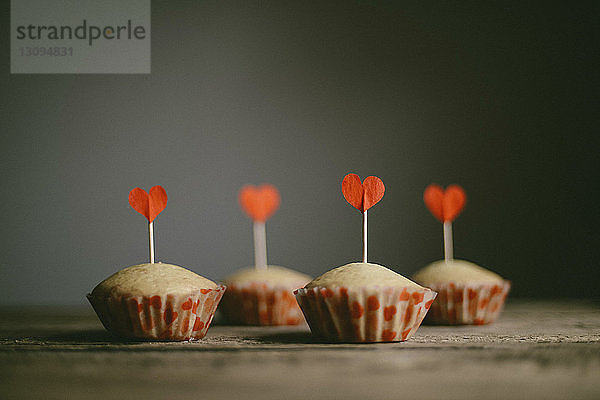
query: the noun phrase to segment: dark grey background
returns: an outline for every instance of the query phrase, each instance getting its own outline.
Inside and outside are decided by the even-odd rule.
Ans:
[[[388,187],[384,199],[370,212],[370,259],[407,275],[442,255],[441,226],[423,206],[422,191],[429,182],[462,184],[468,193],[468,205],[455,224],[455,254],[499,272],[514,283],[513,296],[548,297],[598,297],[600,222],[598,207],[598,6],[579,3],[560,6],[545,2],[535,6],[516,4],[445,4],[408,6],[393,2],[355,1],[323,4],[299,2],[171,2],[165,6],[154,1],[152,12],[152,73],[148,75],[9,75],[7,13],[2,13],[4,61],[2,68],[1,146],[2,196],[0,303],[5,304],[83,303],[85,294],[100,281],[120,268],[147,260],[146,222],[126,202],[130,188],[163,184],[169,195],[169,205],[156,221],[157,259],[187,267],[214,280],[253,262],[251,224],[237,207],[237,190],[245,183],[271,182],[280,188],[283,206],[267,225],[269,261],[316,275],[361,257],[361,215],[342,199],[339,182],[346,172],[380,176]]]

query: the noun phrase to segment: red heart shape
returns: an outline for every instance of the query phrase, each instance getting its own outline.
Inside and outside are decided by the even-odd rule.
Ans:
[[[140,188],[135,188],[129,192],[129,203],[135,210],[146,217],[149,222],[152,222],[165,208],[167,204],[167,195],[165,189],[161,186],[155,186],[150,189],[149,194],[144,190]]]
[[[265,184],[258,187],[251,185],[247,185],[242,188],[239,193],[239,201],[242,208],[250,218],[258,222],[264,222],[277,210],[280,204],[280,193],[273,185]]]
[[[360,177],[356,174],[350,173],[343,178],[342,185],[342,192],[344,197],[351,205],[359,210],[359,211],[364,212],[380,201],[384,194],[385,190],[385,186],[380,178],[373,176],[369,176],[361,183]]]
[[[431,213],[442,222],[452,221],[457,217],[464,207],[466,202],[466,194],[462,187],[455,185],[449,185],[445,190],[437,184],[431,184],[424,190],[424,202]]]

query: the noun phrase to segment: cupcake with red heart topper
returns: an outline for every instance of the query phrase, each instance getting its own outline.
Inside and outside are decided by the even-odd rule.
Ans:
[[[295,270],[267,263],[265,222],[278,208],[280,204],[280,196],[278,190],[272,185],[266,184],[259,187],[247,185],[242,188],[239,193],[239,202],[242,209],[253,221],[254,245],[254,265],[240,270],[228,276],[223,280],[227,287],[220,309],[228,323],[247,325],[296,325],[302,323],[304,319],[293,295],[293,291],[309,282],[311,277]]]
[[[463,189],[457,185],[450,185],[445,190],[438,185],[432,184],[425,189],[424,196],[424,202],[432,214],[443,223],[444,251],[444,260],[434,262],[420,270],[413,276],[414,280],[420,284],[431,288],[439,293],[427,316],[426,322],[441,324],[474,324],[479,325],[493,322],[499,315],[511,286],[509,281],[505,280],[498,274],[470,262],[453,258],[453,245],[452,222],[462,210],[466,202],[466,195]]]
[[[416,332],[436,296],[435,292],[418,284],[387,268],[367,261],[367,211],[383,197],[385,190],[383,182],[378,177],[370,176],[362,182],[357,174],[347,174],[342,181],[342,192],[346,200],[363,214],[363,261],[351,263],[328,271],[295,292],[297,300],[313,333],[328,340],[339,342],[390,342],[407,340]]]
[[[199,339],[205,336],[225,288],[183,267],[154,261],[153,223],[158,214],[167,206],[167,196],[165,190],[160,186],[153,186],[147,194],[143,189],[135,188],[129,193],[129,204],[148,219],[150,262],[128,267],[115,273],[97,285],[87,297],[105,328],[112,333],[122,337],[152,340],[174,341]]]

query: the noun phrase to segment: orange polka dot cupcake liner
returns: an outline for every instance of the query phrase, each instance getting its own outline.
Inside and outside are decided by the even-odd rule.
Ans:
[[[432,289],[438,292],[437,298],[433,304],[425,320],[426,324],[455,325],[481,325],[490,323],[495,321],[500,314],[511,286],[510,281],[504,281],[500,283],[482,284],[462,284],[450,283],[427,285]]]
[[[89,295],[87,297],[102,323],[106,329],[117,336],[149,340],[176,341],[200,339],[205,336],[210,325],[218,305],[225,291],[226,286],[220,286],[215,289],[202,289],[187,296],[175,295],[131,296],[124,296],[119,299],[111,298],[99,298]]]
[[[304,318],[293,294],[293,288],[278,286],[273,286],[269,284],[253,282],[241,285],[229,284],[222,301],[220,311],[226,321],[232,324],[247,325],[297,325],[304,322]]]
[[[351,289],[344,287],[316,287],[311,289],[302,288],[295,291],[296,298],[313,333],[325,339],[337,342],[361,343],[366,342],[394,342],[407,340],[416,332],[436,297],[436,293],[428,289],[366,287],[355,289]]]

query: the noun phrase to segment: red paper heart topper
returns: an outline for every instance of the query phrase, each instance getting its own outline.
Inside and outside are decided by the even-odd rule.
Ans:
[[[428,209],[436,218],[442,222],[451,222],[457,217],[464,207],[466,200],[466,195],[462,187],[455,185],[449,185],[445,190],[437,184],[431,184],[424,190],[424,201]]]
[[[149,194],[144,190],[140,188],[135,188],[130,191],[129,196],[129,203],[135,210],[146,217],[149,222],[153,222],[160,212],[164,210],[167,204],[167,195],[165,189],[161,186],[155,186],[150,189]]]
[[[364,212],[380,201],[384,194],[385,190],[385,186],[380,178],[373,176],[369,176],[361,183],[360,177],[356,174],[350,173],[343,178],[342,185],[342,192],[344,197],[351,205],[359,210],[359,211]]]
[[[247,185],[240,189],[239,196],[239,201],[242,208],[250,218],[257,222],[264,222],[277,210],[280,204],[280,195],[278,190],[273,185],[265,184],[258,187],[251,185]]]

